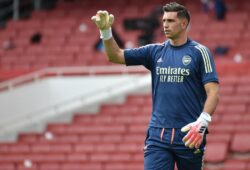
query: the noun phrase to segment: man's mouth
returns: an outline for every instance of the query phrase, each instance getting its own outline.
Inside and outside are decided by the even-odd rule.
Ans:
[[[170,30],[164,30],[165,35],[166,34],[169,34],[170,32]]]

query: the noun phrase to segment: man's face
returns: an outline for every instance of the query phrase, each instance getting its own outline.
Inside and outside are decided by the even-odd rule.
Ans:
[[[186,22],[188,22],[184,19],[178,18],[177,16],[177,12],[164,12],[163,19],[162,17],[163,25],[164,32],[167,38],[174,40],[178,38],[182,32],[186,30]]]

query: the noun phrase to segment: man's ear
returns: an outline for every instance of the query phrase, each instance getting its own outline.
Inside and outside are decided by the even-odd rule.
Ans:
[[[188,21],[186,19],[182,19],[181,24],[182,28],[185,29],[188,27]]]

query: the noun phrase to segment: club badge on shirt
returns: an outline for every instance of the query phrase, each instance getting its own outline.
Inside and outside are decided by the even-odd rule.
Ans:
[[[185,65],[186,65],[190,64],[192,59],[191,58],[190,56],[186,55],[184,55],[182,59],[182,63]]]

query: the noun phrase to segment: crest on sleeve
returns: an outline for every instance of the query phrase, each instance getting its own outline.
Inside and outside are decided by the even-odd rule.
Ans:
[[[192,59],[191,58],[190,56],[186,55],[184,55],[182,59],[182,63],[185,65],[186,65],[190,64]]]

